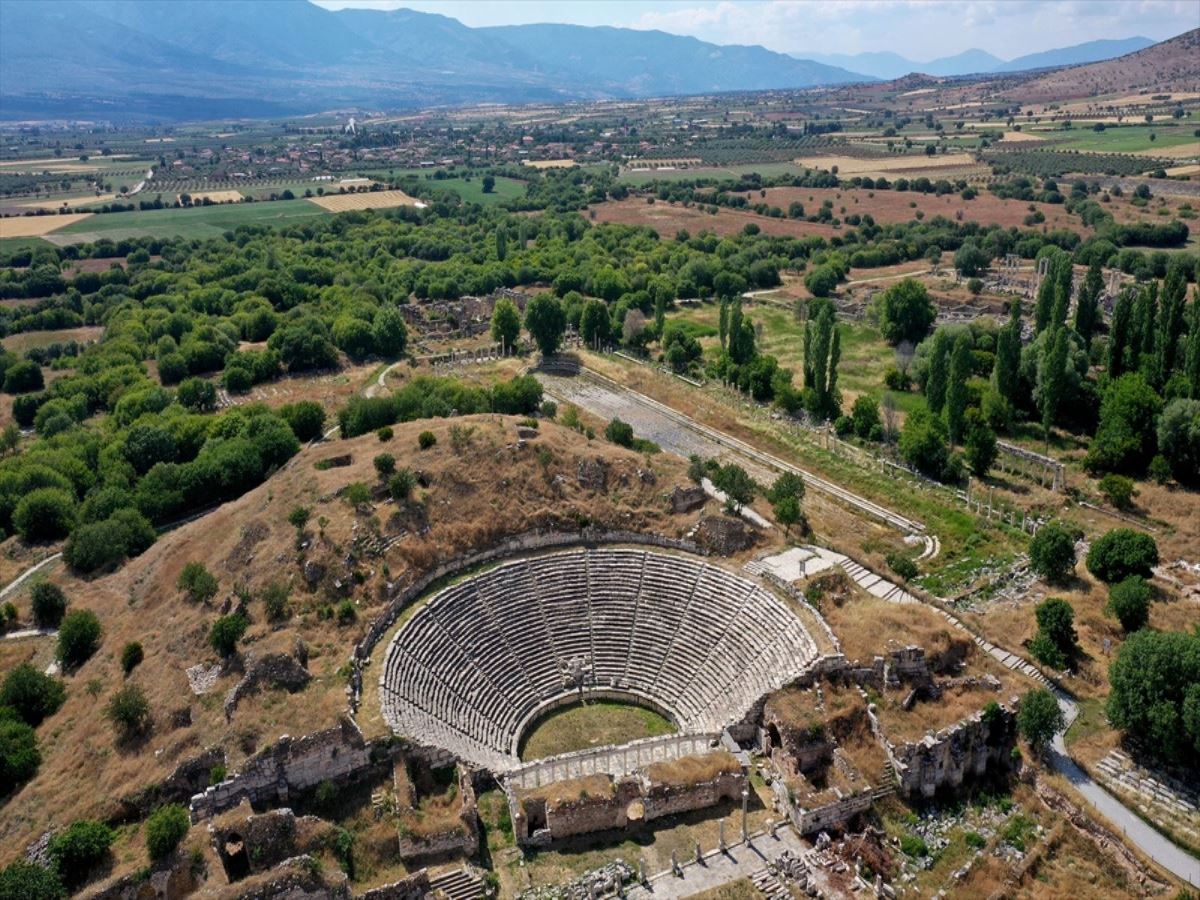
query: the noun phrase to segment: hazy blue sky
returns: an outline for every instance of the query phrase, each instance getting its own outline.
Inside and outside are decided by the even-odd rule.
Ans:
[[[921,62],[977,46],[1005,59],[1095,39],[1140,36],[1163,39],[1200,25],[1199,0],[908,0],[811,0],[534,0],[313,0],[326,7],[408,8],[447,15],[473,26],[550,22],[660,29],[718,43],[759,44],[780,52],[852,53],[890,49]]]

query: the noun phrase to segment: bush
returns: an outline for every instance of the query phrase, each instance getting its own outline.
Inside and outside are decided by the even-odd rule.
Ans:
[[[1073,572],[1076,563],[1075,542],[1073,535],[1060,524],[1052,522],[1045,525],[1037,531],[1030,543],[1030,564],[1035,573],[1050,582],[1059,583],[1066,581]]]
[[[435,445],[437,441],[436,437],[431,431],[425,430],[418,435],[418,445],[421,450],[425,450],[429,449]]]
[[[44,382],[40,365],[30,360],[23,360],[11,365],[4,373],[4,392],[11,394],[18,394],[42,390]]]
[[[57,656],[65,668],[73,668],[83,664],[94,654],[99,645],[102,629],[99,621],[95,614],[87,610],[76,610],[66,614],[60,626],[58,635]]]
[[[323,435],[325,423],[325,413],[323,408],[317,403],[313,401],[301,401],[294,404],[289,404],[280,408],[279,414],[292,430],[298,441],[307,442],[317,439]]]
[[[69,533],[75,522],[75,499],[64,489],[53,487],[43,487],[31,491],[21,499],[12,515],[13,524],[17,532],[28,542],[60,539]]]
[[[210,644],[215,651],[223,657],[231,656],[236,651],[238,643],[247,629],[249,623],[245,617],[238,612],[218,618],[210,628],[209,639]]]
[[[805,286],[814,297],[827,297],[835,290],[840,279],[837,270],[827,265],[822,265],[814,268],[805,278]]]
[[[1148,579],[1159,560],[1157,546],[1153,538],[1141,532],[1126,528],[1119,528],[1108,532],[1092,544],[1086,559],[1087,568],[1092,575],[1105,583],[1114,584],[1136,574]]]
[[[24,722],[35,727],[60,708],[65,699],[65,690],[61,681],[45,674],[29,663],[22,663],[8,672],[0,686],[0,707],[6,707],[14,711]]]
[[[357,617],[357,611],[352,601],[348,599],[344,599],[339,604],[336,611],[336,617],[339,625],[347,625],[353,623]]]
[[[1101,478],[1098,485],[1100,491],[1112,506],[1120,510],[1128,510],[1132,505],[1133,498],[1137,493],[1131,478],[1111,473]]]
[[[92,869],[106,857],[115,838],[114,832],[105,824],[90,820],[81,820],[75,822],[65,831],[54,836],[49,843],[49,852],[63,881],[71,888],[83,883]]]
[[[0,870],[0,900],[64,900],[66,893],[56,872],[41,865],[18,861]]]
[[[1038,630],[1029,644],[1030,651],[1041,663],[1063,671],[1070,667],[1078,654],[1077,636],[1073,626],[1074,610],[1066,600],[1050,597],[1036,606],[1035,613]]]
[[[932,478],[939,479],[943,478],[950,458],[944,422],[924,408],[919,408],[907,416],[900,436],[899,449],[902,456],[913,467]]]
[[[53,583],[44,581],[36,583],[31,592],[31,605],[34,622],[40,629],[50,629],[58,627],[62,620],[67,606],[67,599],[62,589]]]
[[[263,590],[261,595],[268,621],[275,622],[284,620],[288,614],[288,608],[289,588],[287,584],[281,581],[273,581]]]
[[[898,552],[891,552],[886,557],[886,561],[889,567],[901,578],[907,582],[918,576],[918,568],[916,564],[910,557]]]
[[[914,858],[924,857],[929,855],[929,850],[927,844],[921,837],[911,834],[903,834],[900,839],[900,848],[903,853]]]
[[[390,495],[395,501],[400,502],[409,498],[416,484],[416,477],[409,469],[405,468],[398,471],[389,479],[388,486]]]
[[[1106,612],[1116,617],[1126,633],[1131,633],[1145,626],[1148,622],[1151,588],[1144,578],[1134,575],[1121,581],[1111,587]]]
[[[854,421],[852,417],[847,415],[841,415],[834,422],[834,430],[838,437],[848,437],[854,433]]]
[[[857,398],[852,408],[852,416],[854,431],[859,438],[870,439],[876,427],[881,426],[879,407],[876,401],[871,397],[864,394]]]
[[[377,437],[380,442],[387,442],[392,440],[394,433],[392,427],[388,426],[385,426],[378,429],[376,432]]]
[[[373,464],[376,471],[381,478],[386,478],[395,472],[395,457],[385,452],[374,456]]]
[[[189,600],[196,603],[206,603],[216,595],[218,588],[218,581],[201,562],[193,561],[185,565],[177,581],[177,587],[186,593]]]
[[[606,439],[615,444],[628,448],[632,447],[634,439],[634,432],[632,426],[624,422],[618,418],[615,418],[606,426],[604,434]]]
[[[105,709],[105,716],[113,726],[121,740],[128,740],[146,734],[151,727],[151,713],[148,699],[140,686],[133,684],[129,684],[119,689],[114,693]]]
[[[144,660],[144,651],[142,645],[138,642],[134,641],[126,644],[122,650],[121,657],[121,665],[123,673],[127,676]]]
[[[19,718],[16,713],[4,707],[0,707],[0,797],[6,796],[18,786],[33,777],[41,761],[35,732],[31,726]]]
[[[154,811],[147,819],[145,828],[147,849],[151,859],[157,861],[169,856],[176,848],[190,829],[190,818],[186,809],[180,804],[170,804]]]

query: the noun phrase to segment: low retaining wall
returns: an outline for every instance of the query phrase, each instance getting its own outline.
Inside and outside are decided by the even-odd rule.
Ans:
[[[684,756],[708,754],[718,745],[721,735],[717,733],[686,735],[669,735],[639,739],[624,745],[565,753],[531,762],[506,774],[504,782],[516,789],[532,789],[555,782],[596,774],[617,776],[627,774],[652,763],[673,760]]]

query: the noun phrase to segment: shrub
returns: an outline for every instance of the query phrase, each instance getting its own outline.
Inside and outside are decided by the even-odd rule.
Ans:
[[[92,869],[106,857],[115,838],[113,831],[105,823],[89,820],[81,820],[75,822],[65,831],[54,836],[49,843],[49,852],[63,881],[71,888],[83,883]]]
[[[261,595],[268,621],[275,622],[281,621],[288,616],[288,608],[289,588],[287,584],[281,581],[273,581],[264,588]]]
[[[186,593],[189,600],[198,603],[206,603],[216,595],[218,588],[218,583],[216,578],[201,562],[193,561],[185,565],[177,581],[177,587]]]
[[[1129,636],[1120,649],[1109,670],[1111,689],[1107,704],[1107,714],[1112,725],[1137,739],[1149,753],[1160,759],[1194,766],[1200,757],[1200,635],[1186,632],[1160,632],[1143,628]]]
[[[0,707],[0,797],[6,796],[19,785],[28,780],[35,774],[41,758],[37,743],[36,735],[32,727],[18,717],[17,713],[4,707]]]
[[[1143,577],[1135,575],[1121,581],[1111,587],[1106,612],[1116,617],[1127,634],[1133,632],[1147,625],[1151,595],[1151,588]]]
[[[352,601],[348,599],[344,599],[339,604],[336,611],[336,617],[339,625],[345,625],[353,623],[357,617],[357,611]]]
[[[861,395],[855,401],[852,410],[852,416],[854,432],[859,438],[870,439],[873,431],[876,427],[881,425],[879,407],[877,403],[871,396]]]
[[[60,626],[58,637],[57,654],[60,661],[66,668],[73,668],[83,664],[94,654],[99,645],[102,629],[99,621],[95,614],[87,610],[76,610],[66,614]]]
[[[378,429],[376,432],[377,437],[380,442],[387,442],[392,440],[394,433],[392,427],[388,426],[385,426]]]
[[[632,447],[634,439],[634,432],[632,426],[624,422],[618,418],[614,418],[605,428],[605,438],[611,442],[627,448]]]
[[[901,578],[907,582],[918,576],[918,568],[915,562],[908,556],[898,552],[892,552],[887,555],[886,560],[889,567]]]
[[[421,450],[426,450],[432,447],[436,444],[437,440],[436,436],[431,431],[425,430],[418,435],[418,445]]]
[[[398,470],[389,480],[388,486],[391,497],[398,502],[405,500],[409,498],[416,484],[416,478],[408,468]]]
[[[323,408],[317,403],[313,401],[301,401],[294,404],[289,404],[280,408],[279,414],[292,430],[298,441],[307,442],[314,440],[322,436],[325,424],[325,413]]]
[[[66,893],[56,872],[41,865],[17,860],[0,871],[0,900],[64,900]]]
[[[387,479],[395,470],[395,457],[385,452],[374,456],[373,464],[376,471],[381,477]]]
[[[34,622],[39,628],[46,629],[56,628],[61,622],[67,608],[67,599],[62,589],[53,583],[44,581],[36,583],[31,592],[31,605]]]
[[[245,617],[238,612],[218,618],[210,628],[209,639],[210,644],[217,653],[224,657],[230,656],[236,651],[237,645],[247,629],[249,623]]]
[[[121,665],[123,673],[127,676],[144,660],[144,651],[140,642],[133,641],[126,644],[122,650],[121,657]]]
[[[1137,494],[1132,479],[1119,475],[1110,473],[1101,478],[1098,485],[1100,491],[1112,506],[1120,510],[1128,510],[1132,505],[1133,497]]]
[[[22,360],[8,367],[4,374],[4,392],[11,394],[17,394],[40,390],[45,386],[41,368],[38,364],[30,360]]]
[[[75,499],[64,489],[53,487],[42,487],[29,492],[18,503],[12,515],[13,524],[17,532],[28,542],[54,540],[67,536],[75,522]]]
[[[149,702],[142,688],[135,684],[129,684],[119,689],[114,693],[105,709],[105,716],[110,721],[121,740],[128,740],[147,733],[151,724],[151,714]]]
[[[180,804],[170,804],[154,811],[147,819],[145,828],[147,849],[151,859],[157,861],[171,855],[190,829],[190,818],[186,809]]]
[[[1114,584],[1136,574],[1148,579],[1159,560],[1157,546],[1153,538],[1141,532],[1126,528],[1119,528],[1108,532],[1091,545],[1086,560],[1087,568],[1092,575],[1108,584]]]
[[[929,850],[927,844],[921,837],[911,834],[903,834],[900,840],[900,848],[903,853],[914,858],[929,856]]]
[[[35,727],[60,708],[65,698],[65,690],[61,681],[45,674],[29,663],[22,663],[8,672],[0,686],[0,706],[10,708],[26,723]]]
[[[1157,454],[1151,461],[1148,467],[1148,475],[1156,484],[1163,485],[1168,484],[1173,475],[1171,465],[1163,455]]]
[[[841,415],[834,422],[834,429],[837,436],[844,438],[854,433],[854,421],[852,417],[847,415]]]
[[[927,409],[918,408],[906,418],[899,441],[899,450],[904,459],[912,466],[931,478],[940,479],[944,477],[949,459],[949,452],[945,427],[941,419],[932,415]]]
[[[1056,669],[1065,670],[1072,664],[1078,653],[1077,636],[1073,626],[1074,610],[1066,600],[1050,597],[1036,606],[1035,613],[1038,629],[1029,646],[1030,652],[1041,662]]]
[[[1027,692],[1022,699],[1017,713],[1017,726],[1022,735],[1034,748],[1044,747],[1064,725],[1064,716],[1053,693],[1046,688],[1037,688]]]
[[[1076,562],[1075,543],[1074,538],[1068,530],[1058,523],[1052,522],[1045,525],[1037,531],[1030,543],[1030,563],[1035,573],[1050,582],[1062,583],[1072,574]]]

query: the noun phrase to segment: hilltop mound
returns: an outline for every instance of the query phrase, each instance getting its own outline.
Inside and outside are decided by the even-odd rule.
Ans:
[[[668,495],[684,478],[681,462],[659,455],[648,458],[546,421],[533,433],[509,417],[484,415],[395,426],[393,439],[382,444],[375,434],[308,447],[262,486],[164,537],[117,573],[89,582],[58,576],[74,607],[95,610],[104,627],[103,643],[95,656],[67,677],[67,702],[38,730],[45,758],[36,777],[10,798],[0,828],[7,863],[47,829],[81,817],[119,818],[135,796],[208,748],[223,748],[229,770],[285,733],[296,735],[331,726],[346,708],[345,661],[392,590],[454,556],[533,529],[578,530],[584,523],[681,536],[699,515],[672,516]],[[139,685],[149,698],[154,724],[150,735],[135,746],[119,746],[102,712],[111,695],[126,682]],[[251,620],[236,661],[222,664],[207,638],[217,616],[241,609]],[[218,579],[218,592],[206,603],[191,602],[176,584],[185,564],[199,561]],[[415,482],[408,500],[392,500],[372,461],[380,452],[393,455],[397,469],[409,469]],[[246,692],[230,709],[229,691],[271,653],[282,666],[267,679],[281,678],[295,693],[270,685]],[[262,590],[274,582],[289,586],[286,615],[269,622]],[[126,679],[120,669],[121,648],[134,639],[144,645],[145,659]],[[41,666],[51,661],[51,640],[19,644]],[[206,693],[195,695],[187,670],[199,665],[212,681]],[[297,505],[311,513],[301,536],[288,518]],[[437,443],[422,451],[416,438],[423,429],[433,432]]]

